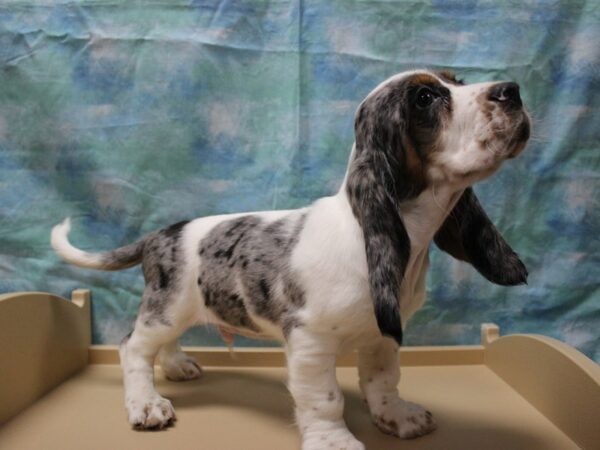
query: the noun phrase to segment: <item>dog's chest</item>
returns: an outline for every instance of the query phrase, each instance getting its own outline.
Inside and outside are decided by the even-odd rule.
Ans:
[[[425,299],[425,282],[429,259],[428,255],[429,243],[424,248],[411,248],[411,257],[407,266],[400,292],[400,297],[399,301],[403,325],[422,305]]]
[[[421,306],[425,299],[425,279],[429,260],[428,256],[429,248],[434,236],[460,197],[463,191],[437,190],[431,188],[426,190],[417,198],[401,207],[401,216],[410,240],[410,257],[405,271],[399,299],[403,321],[408,320]]]

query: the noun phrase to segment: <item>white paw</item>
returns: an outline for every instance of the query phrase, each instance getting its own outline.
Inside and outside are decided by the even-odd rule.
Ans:
[[[437,426],[432,414],[419,405],[401,400],[394,402],[393,406],[388,407],[381,410],[376,413],[372,413],[372,417],[375,424],[383,433],[394,435],[403,439],[412,439],[429,433],[435,430]]]
[[[166,358],[161,358],[161,366],[166,378],[172,381],[184,381],[196,379],[202,376],[203,371],[197,362],[192,358],[182,352],[178,352]]]
[[[346,429],[341,429],[333,431],[327,431],[323,430],[314,432],[306,431],[303,436],[302,446],[302,450],[365,450],[365,446],[359,441]]]
[[[133,399],[126,399],[126,407],[128,414],[129,423],[136,429],[161,429],[173,423],[176,419],[174,410],[170,401],[158,395],[156,395],[148,399],[141,400]]]

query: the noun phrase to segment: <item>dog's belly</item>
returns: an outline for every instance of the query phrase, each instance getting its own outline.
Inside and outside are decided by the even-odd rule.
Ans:
[[[248,323],[252,323],[252,329],[230,323],[212,310],[206,306],[206,301],[202,292],[198,289],[194,289],[193,294],[184,301],[190,305],[194,305],[189,311],[190,314],[187,326],[209,326],[215,328],[226,345],[232,345],[236,336],[241,336],[252,339],[259,340],[284,341],[284,336],[281,327],[277,324],[269,321],[252,313],[247,310],[245,312],[248,316]]]
[[[234,341],[236,335],[238,335],[249,338],[253,339],[264,340],[273,340],[277,338],[271,334],[261,333],[254,333],[244,329],[235,328],[227,325],[217,325],[217,328],[224,342],[228,345],[232,345]]]

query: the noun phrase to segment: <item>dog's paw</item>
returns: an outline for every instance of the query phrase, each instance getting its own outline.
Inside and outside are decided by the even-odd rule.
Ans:
[[[375,424],[382,432],[396,436],[402,439],[411,439],[419,437],[434,431],[437,427],[436,423],[431,413],[420,406],[413,403],[400,400],[400,402],[377,413],[373,413],[372,417]]]
[[[162,429],[172,424],[176,419],[175,412],[171,403],[168,399],[156,395],[150,399],[139,401],[132,399],[127,399],[126,403],[126,407],[128,414],[129,423],[136,429],[142,430],[145,429]]]
[[[359,441],[346,429],[341,429],[333,431],[320,431],[312,432],[308,431],[303,434],[302,450],[365,450],[365,446]]]
[[[173,381],[182,381],[193,380],[201,377],[203,372],[198,363],[192,358],[182,352],[179,352],[172,355],[168,358],[161,358],[161,367],[167,379]]]

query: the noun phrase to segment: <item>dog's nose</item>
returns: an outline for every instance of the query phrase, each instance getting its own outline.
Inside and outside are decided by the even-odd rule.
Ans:
[[[517,83],[511,82],[504,82],[493,85],[490,89],[488,95],[489,100],[508,106],[517,107],[522,107],[522,101],[520,97],[519,86]]]

